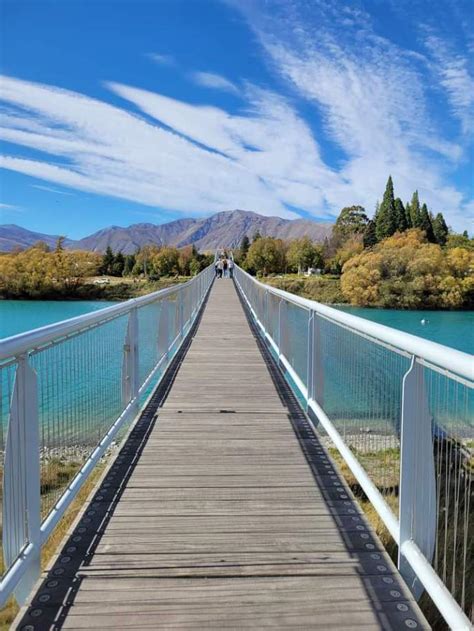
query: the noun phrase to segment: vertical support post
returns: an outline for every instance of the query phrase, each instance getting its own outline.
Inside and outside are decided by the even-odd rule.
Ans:
[[[423,367],[414,355],[410,368],[403,379],[401,427],[400,494],[399,504],[400,524],[400,539],[398,565],[400,572],[414,596],[418,599],[423,592],[423,586],[401,552],[402,546],[406,541],[412,540],[430,563],[433,557],[436,534],[437,508],[434,456],[432,434],[432,423],[425,384]]]
[[[313,321],[313,398],[320,406],[324,406],[324,371],[323,350],[321,324],[321,318],[315,311]]]
[[[264,329],[264,333],[268,333],[268,291],[264,289],[263,304],[262,322]]]
[[[22,355],[18,361],[11,405],[6,444],[3,488],[4,492],[3,507],[3,550],[6,567],[10,567],[17,558],[26,544],[32,544],[33,552],[28,562],[28,567],[14,590],[15,597],[20,605],[25,602],[40,574],[40,557],[41,547],[40,534],[41,518],[39,428],[38,407],[37,376],[30,364],[26,355]]]
[[[178,325],[179,333],[180,337],[183,337],[184,319],[184,289],[183,291],[182,289],[178,291]]]
[[[159,347],[162,351],[164,356],[169,357],[169,327],[169,309],[168,302],[165,297],[161,302],[160,309],[160,314],[158,340]]]
[[[314,399],[314,325],[315,312],[311,310],[309,313],[307,338],[308,336],[307,349],[307,378],[306,382],[307,388],[307,408],[310,400]]]
[[[279,341],[278,345],[279,349],[279,359],[286,354],[288,347],[288,332],[287,313],[288,309],[286,301],[282,299],[279,306]]]
[[[129,314],[126,337],[124,345],[122,368],[122,396],[123,404],[126,405],[138,396],[139,384],[139,362],[138,339],[138,320],[137,309],[133,308]]]

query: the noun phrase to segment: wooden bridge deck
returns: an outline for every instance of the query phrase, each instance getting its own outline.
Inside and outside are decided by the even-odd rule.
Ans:
[[[382,629],[429,628],[391,563],[295,402],[288,388],[251,328],[231,280],[215,281],[200,324],[155,421],[145,414],[90,505],[70,533],[68,542],[45,576],[35,598],[23,614],[18,629],[258,629],[268,627],[278,629]]]

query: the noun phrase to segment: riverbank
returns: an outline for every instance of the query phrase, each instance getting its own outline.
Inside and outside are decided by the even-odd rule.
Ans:
[[[51,288],[44,290],[30,290],[5,287],[0,288],[0,300],[37,300],[60,301],[122,301],[142,296],[190,280],[190,277],[182,276],[160,278],[160,280],[152,281],[144,279],[107,277],[91,277],[78,286],[67,288],[62,287],[57,289]]]
[[[261,278],[262,281],[274,287],[294,294],[309,299],[329,305],[348,304],[347,300],[342,293],[340,281],[340,277],[328,274],[317,276],[304,277],[296,274],[285,274],[276,276]]]

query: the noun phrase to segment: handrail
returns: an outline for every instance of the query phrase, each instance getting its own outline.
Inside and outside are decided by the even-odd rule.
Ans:
[[[474,369],[473,358],[469,354],[351,315],[264,284],[236,265],[235,282],[266,342],[273,350],[291,386],[306,403],[308,414],[308,421],[315,431],[318,423],[323,427],[399,547],[399,570],[417,599],[425,588],[451,629],[472,629],[471,625],[462,608],[431,564],[438,535],[438,511],[445,511],[442,520],[446,529],[454,516],[457,524],[459,507],[449,514],[449,495],[441,505],[439,485],[437,489],[436,475],[454,478],[459,490],[463,473],[461,455],[465,439],[472,436],[464,424],[458,440],[452,441],[449,433],[438,427],[430,409],[430,400],[424,371],[431,369],[438,373],[438,379],[457,381],[457,390],[445,385],[443,392],[462,391],[463,413],[468,416],[467,397],[473,386]],[[352,347],[346,336],[353,334],[385,347],[383,352],[393,354],[409,366],[402,380],[394,382],[402,396],[398,407],[400,430],[395,433],[399,446],[399,517],[395,514],[382,493],[371,478],[371,469],[366,470],[345,438],[346,420],[330,419],[325,403],[326,361],[331,361],[331,353],[337,349],[337,340],[346,340],[342,354],[336,355],[340,361],[354,367],[360,364],[349,362],[365,354],[360,343]],[[354,388],[358,397],[371,392],[367,404],[369,413],[374,402],[371,381],[358,372],[352,377],[346,373],[350,383],[333,382],[339,389]],[[288,315],[289,307],[286,302],[307,312],[307,329]],[[391,373],[392,363],[387,363],[386,370],[396,380],[400,373]],[[268,298],[271,294],[279,299],[270,309]],[[383,454],[388,445],[384,438],[378,448]],[[301,337],[303,346],[298,350],[294,346]],[[299,352],[304,354],[296,364],[294,356]],[[323,345],[328,345],[327,355],[323,355]],[[457,410],[454,403],[452,414],[455,419]],[[373,455],[374,443],[369,443],[369,449]],[[438,484],[447,485],[450,480],[442,480]],[[324,339],[324,332],[330,332],[330,338]],[[464,543],[463,556],[469,555]],[[469,493],[469,481],[465,489]]]
[[[372,322],[361,317],[346,313],[318,302],[297,296],[286,291],[275,288],[259,281],[239,267],[239,271],[268,292],[303,308],[312,310],[320,315],[349,328],[356,333],[362,333],[382,342],[425,360],[470,380],[474,380],[474,358],[470,354],[446,346],[378,323]]]
[[[0,361],[4,361],[57,340],[63,337],[77,333],[92,326],[100,324],[130,313],[132,309],[142,307],[173,294],[190,285],[194,281],[190,280],[137,298],[133,298],[116,305],[47,325],[8,337],[0,339]]]
[[[5,424],[2,439],[3,507],[2,542],[5,572],[0,579],[0,608],[12,593],[20,604],[24,603],[40,573],[40,556],[41,548],[93,469],[127,425],[139,416],[140,406],[147,403],[169,364],[183,343],[196,318],[214,279],[214,266],[210,265],[191,280],[123,303],[0,340],[0,422]],[[54,487],[52,495],[41,490],[57,472],[58,462],[64,461],[77,468],[74,477]]]

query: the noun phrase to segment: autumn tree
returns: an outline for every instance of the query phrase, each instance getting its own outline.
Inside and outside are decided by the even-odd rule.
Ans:
[[[306,269],[315,265],[318,258],[318,252],[315,246],[309,237],[306,236],[299,239],[292,240],[289,245],[286,255],[288,265],[299,273]]]
[[[256,272],[264,275],[281,272],[285,270],[286,261],[284,244],[282,240],[269,237],[261,237],[251,243],[249,248],[246,260],[247,266]]]
[[[179,270],[179,260],[180,254],[177,248],[171,247],[163,247],[153,257],[152,262],[154,271],[158,273],[161,276],[169,276],[178,274]]]
[[[474,279],[470,271],[474,265],[474,252],[462,248],[444,249],[437,244],[429,243],[422,229],[411,229],[403,233],[397,233],[376,245],[372,250],[367,250],[349,259],[344,265],[341,280],[341,286],[343,293],[352,304],[363,306],[375,306],[416,309],[429,308],[456,308],[472,306],[474,302]]]

